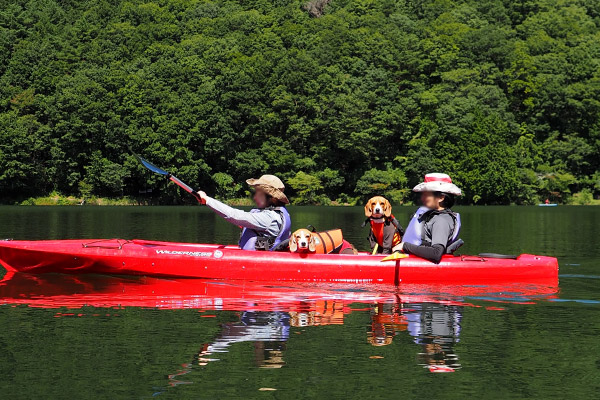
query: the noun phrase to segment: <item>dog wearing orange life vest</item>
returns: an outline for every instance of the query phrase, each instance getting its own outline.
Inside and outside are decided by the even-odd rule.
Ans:
[[[374,196],[367,201],[364,210],[366,218],[365,222],[363,226],[369,223],[371,228],[368,238],[373,253],[390,254],[396,250],[401,241],[403,233],[403,229],[393,215],[391,203],[384,196]]]
[[[292,233],[289,242],[289,246],[290,252],[297,253],[306,253],[329,254],[333,253],[346,254],[357,254],[356,249],[348,242],[344,240],[341,229],[337,229],[321,232],[312,232],[307,229],[299,229]]]

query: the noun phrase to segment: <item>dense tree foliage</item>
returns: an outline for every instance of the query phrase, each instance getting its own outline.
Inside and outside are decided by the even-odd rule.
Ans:
[[[449,172],[466,192],[462,202],[484,204],[533,203],[542,198],[565,202],[574,191],[600,195],[600,3],[596,0],[335,0],[331,1],[279,0],[128,0],[0,0],[0,190],[4,199],[16,199],[52,192],[109,196],[135,195],[149,188],[165,202],[180,201],[176,189],[140,168],[129,148],[174,171],[179,177],[224,197],[245,196],[244,178],[268,172],[280,175],[291,186],[290,195],[300,202],[353,199],[382,191],[397,201],[411,200],[409,189],[428,171]]]

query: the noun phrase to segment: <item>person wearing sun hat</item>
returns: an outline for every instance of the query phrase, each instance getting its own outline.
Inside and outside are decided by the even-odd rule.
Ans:
[[[421,193],[421,201],[422,205],[413,216],[398,247],[402,252],[424,258],[436,263],[440,262],[443,254],[452,253],[464,242],[458,238],[461,225],[460,215],[450,210],[454,203],[454,198],[461,195],[462,191],[455,185],[447,174],[439,173],[431,173],[426,175],[424,181],[413,188],[414,192]]]
[[[290,203],[284,192],[285,186],[281,180],[273,175],[264,175],[257,179],[249,179],[245,182],[254,189],[253,199],[257,207],[248,212],[233,208],[209,196],[204,191],[199,191],[200,202],[212,209],[215,213],[231,223],[239,226],[243,229],[239,243],[240,248],[247,250],[274,250],[283,241],[289,238],[291,231],[291,218],[285,206]]]

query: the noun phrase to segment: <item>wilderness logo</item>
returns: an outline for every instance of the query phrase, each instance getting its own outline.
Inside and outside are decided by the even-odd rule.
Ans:
[[[160,250],[156,250],[156,254],[178,255],[190,256],[195,257],[208,257],[212,256],[213,252],[196,252],[190,251]]]

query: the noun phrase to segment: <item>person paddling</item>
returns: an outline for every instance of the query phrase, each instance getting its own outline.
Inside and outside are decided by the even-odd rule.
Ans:
[[[451,208],[454,204],[454,196],[459,196],[463,193],[452,181],[449,175],[437,173],[426,174],[424,181],[413,188],[413,192],[420,192],[423,206],[419,208],[411,220],[407,228],[402,241],[398,246],[402,252],[424,258],[435,263],[440,263],[443,254],[452,253],[464,243],[458,237],[461,225],[460,214],[452,212]]]
[[[199,202],[206,205],[227,221],[243,228],[239,244],[240,248],[247,250],[274,250],[283,241],[290,238],[291,218],[285,206],[289,201],[284,192],[285,187],[282,181],[274,175],[264,175],[257,179],[250,179],[246,181],[255,191],[253,197],[256,207],[248,212],[233,208],[209,196],[204,191],[198,191]]]

